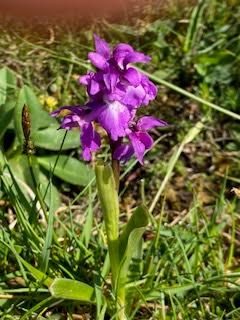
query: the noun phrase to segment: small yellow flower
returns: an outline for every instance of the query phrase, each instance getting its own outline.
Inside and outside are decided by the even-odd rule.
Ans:
[[[58,103],[56,98],[52,96],[48,96],[45,101],[46,101],[47,106],[51,109],[53,109],[57,106],[57,102]]]

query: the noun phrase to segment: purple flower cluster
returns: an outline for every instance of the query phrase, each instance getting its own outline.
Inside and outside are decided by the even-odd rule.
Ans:
[[[88,161],[91,160],[92,152],[96,151],[100,148],[101,142],[100,136],[94,128],[93,123],[96,122],[108,133],[112,147],[114,144],[114,149],[112,153],[113,158],[122,161],[128,161],[134,153],[141,164],[145,150],[150,149],[154,143],[147,131],[156,126],[165,126],[166,122],[156,119],[151,116],[145,116],[137,120],[136,116],[137,108],[147,104],[156,97],[157,91],[157,87],[148,79],[149,78],[130,65],[137,62],[146,63],[150,61],[150,57],[136,51],[128,44],[120,43],[111,50],[107,42],[95,35],[95,52],[89,52],[88,57],[91,62],[96,68],[96,72],[90,71],[85,75],[80,77],[80,83],[85,86],[89,97],[88,102],[82,106],[65,106],[53,112],[52,115],[56,116],[63,110],[67,110],[71,112],[63,118],[60,127],[69,130],[75,127],[80,127],[81,133],[80,137],[83,151],[83,158]],[[126,136],[127,143],[123,141]]]

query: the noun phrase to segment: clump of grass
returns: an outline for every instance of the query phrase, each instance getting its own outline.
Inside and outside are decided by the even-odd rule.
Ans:
[[[135,297],[130,314],[130,319],[169,319],[189,319],[196,318],[200,319],[234,317],[238,314],[237,303],[239,288],[238,282],[239,274],[235,267],[236,234],[237,202],[225,199],[225,184],[223,184],[220,195],[216,197],[215,205],[203,207],[198,201],[194,201],[188,211],[172,220],[167,217],[163,201],[161,211],[154,218],[146,233],[142,248],[132,262],[128,286]],[[11,315],[25,320],[41,315],[42,319],[57,316],[61,319],[68,317],[73,318],[84,313],[84,308],[79,307],[77,302],[66,300],[52,296],[48,289],[51,278],[67,278],[85,282],[95,287],[96,293],[100,296],[96,306],[85,307],[86,313],[92,314],[91,319],[100,319],[100,315],[106,312],[105,298],[112,296],[108,289],[109,262],[106,258],[106,242],[102,220],[94,218],[97,209],[95,196],[91,191],[91,185],[79,196],[79,202],[87,192],[89,205],[85,213],[81,210],[81,205],[70,204],[59,209],[52,217],[48,214],[47,222],[52,234],[51,241],[45,223],[30,223],[34,203],[29,202],[22,191],[18,181],[4,170],[1,176],[2,190],[5,195],[5,202],[1,208],[1,268],[2,272],[1,283],[1,318],[6,319]],[[233,229],[228,233],[230,223]],[[84,222],[78,223],[80,216]],[[49,255],[45,255],[46,249]]]

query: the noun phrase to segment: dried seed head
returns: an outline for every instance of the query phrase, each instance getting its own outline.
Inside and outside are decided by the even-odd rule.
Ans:
[[[30,137],[31,133],[31,119],[29,109],[27,105],[24,105],[22,112],[22,125],[24,137],[24,147],[23,149],[24,153],[29,154],[33,154],[35,153],[35,149]]]
[[[31,126],[31,121],[29,109],[27,105],[24,105],[22,112],[22,126],[25,140],[28,140],[30,138]]]

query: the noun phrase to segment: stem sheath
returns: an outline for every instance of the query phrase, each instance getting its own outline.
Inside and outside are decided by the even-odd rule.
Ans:
[[[119,268],[120,264],[119,249],[119,230],[118,226],[119,222],[119,208],[118,191],[119,171],[118,162],[115,162],[117,172],[114,172],[114,166],[113,169],[110,165],[106,165],[100,164],[96,165],[95,170],[98,193],[103,213],[103,215],[107,237],[109,254],[111,267],[112,277],[112,286],[115,293],[116,299],[116,307],[117,311],[116,320],[125,320],[125,287],[118,285]]]

